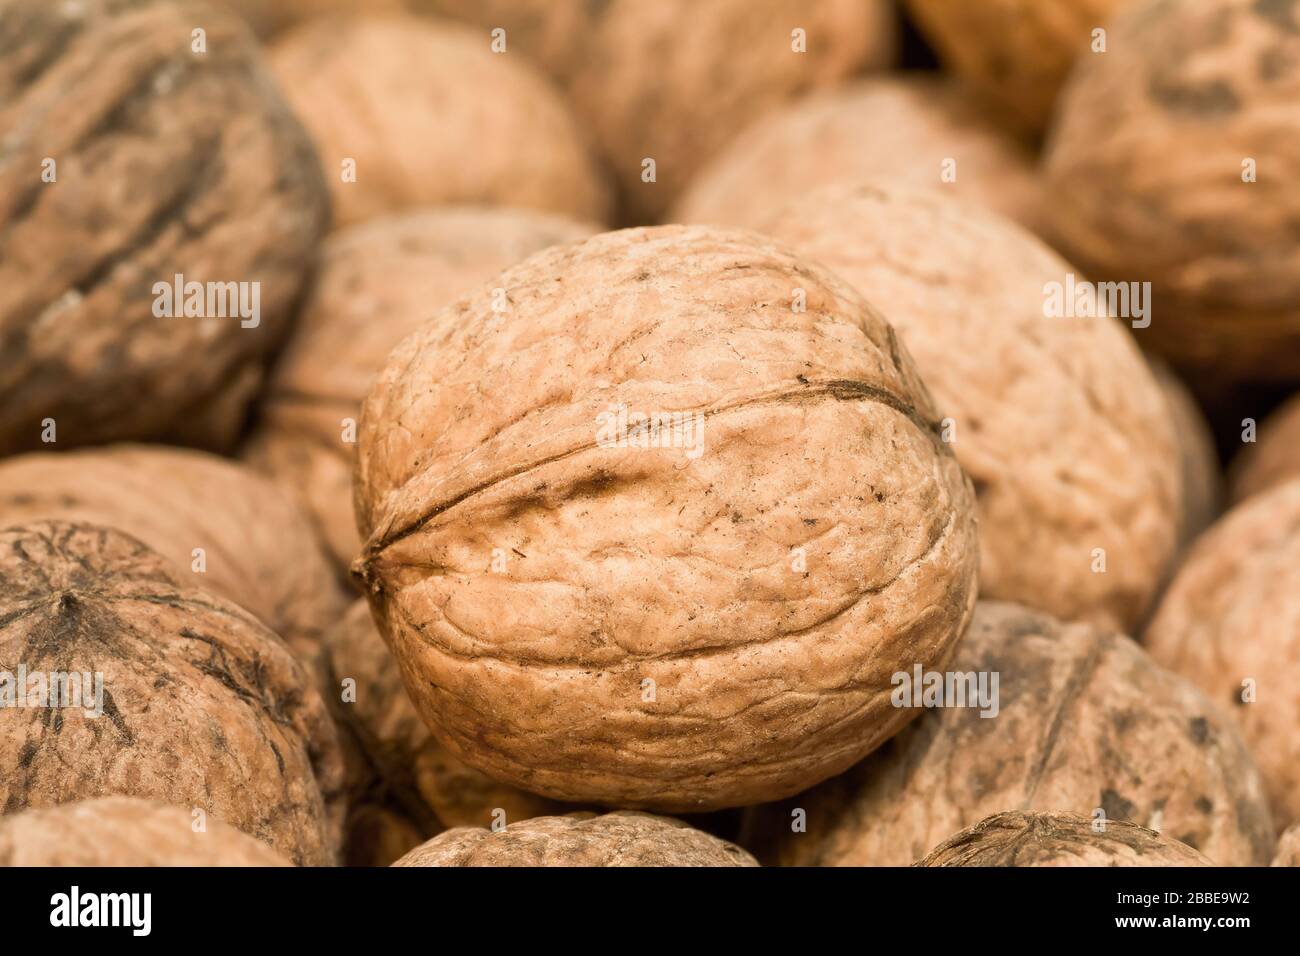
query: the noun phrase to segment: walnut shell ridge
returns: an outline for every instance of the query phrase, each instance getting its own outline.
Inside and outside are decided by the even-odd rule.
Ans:
[[[1198,539],[1177,572],[1146,631],[1144,640],[1153,658],[1198,686],[1215,702],[1225,707],[1251,748],[1263,774],[1279,829],[1300,820],[1300,698],[1294,691],[1300,679],[1300,480],[1292,480],[1249,498],[1230,511]]]
[[[27,672],[27,688],[17,687],[17,669],[0,688],[26,705],[0,708],[0,807],[7,814],[111,795],[139,797],[198,809],[261,840],[297,864],[333,863],[341,821],[342,768],[333,724],[306,671],[277,637],[242,608],[200,589],[183,586],[168,562],[136,539],[114,529],[66,522],[37,522],[0,531],[0,661]],[[35,675],[43,674],[46,685],[59,673],[102,675],[93,706],[65,691],[57,708],[42,698]]]
[[[328,700],[337,722],[349,730],[364,752],[368,773],[378,779],[359,781],[360,789],[381,790],[407,811],[407,816],[427,827],[490,826],[497,810],[503,811],[507,824],[530,817],[564,812],[564,806],[497,782],[461,762],[432,736],[407,696],[397,664],[374,625],[366,601],[357,601],[326,639],[324,659]],[[355,702],[342,702],[337,690],[348,677],[355,681]]]
[[[786,865],[901,866],[920,858],[946,837],[990,815],[1008,810],[1076,812],[1090,819],[1101,808],[1107,819],[1157,827],[1221,865],[1264,865],[1272,854],[1274,834],[1262,778],[1233,724],[1188,681],[1159,667],[1131,639],[1084,624],[1062,624],[1042,613],[1009,603],[981,601],[950,669],[955,673],[999,673],[998,714],[985,719],[975,708],[933,707],[854,769],[788,801],[750,810],[740,841],[764,862]],[[790,832],[793,808],[806,811],[806,833]]]
[[[606,221],[612,199],[583,134],[560,96],[524,58],[491,53],[488,36],[457,24],[404,16],[325,18],[306,22],[278,39],[270,52],[271,65],[290,102],[314,138],[331,185],[335,225],[345,225],[418,206],[460,203],[517,206],[568,215],[586,221]],[[346,160],[355,161],[355,181],[344,181]]]
[[[575,813],[562,816],[540,817],[509,825],[497,832],[484,828],[461,827],[447,831],[415,849],[394,864],[400,867],[485,867],[508,866],[552,867],[753,867],[759,864],[740,847],[698,830],[678,820],[638,812],[622,811],[598,816],[592,813]]]
[[[191,809],[129,797],[104,797],[42,809],[31,809],[0,817],[0,866],[145,867],[290,867],[291,863],[264,843],[220,821],[206,820],[202,831],[196,831]]]
[[[768,217],[758,228],[846,280],[887,317],[915,360],[947,426],[945,437],[974,484],[981,528],[980,596],[1023,602],[1067,619],[1088,619],[1127,631],[1142,622],[1175,552],[1183,499],[1179,449],[1164,396],[1127,329],[1110,318],[1047,317],[1044,308],[1047,283],[1064,285],[1073,268],[1028,232],[986,210],[936,191],[842,183],[809,193]],[[1105,553],[1105,573],[1094,572],[1098,547]]]
[[[41,447],[52,419],[60,447],[134,439],[154,439],[226,450],[235,442],[267,359],[289,328],[292,305],[328,219],[328,196],[311,143],[274,88],[247,27],[229,15],[186,0],[85,0],[76,4],[12,0],[0,16],[0,433],[0,454]],[[173,302],[171,316],[157,284],[173,287],[179,274],[185,283],[206,283],[202,317],[184,315],[185,302]],[[206,30],[206,53],[191,53],[191,30]],[[241,295],[249,317],[235,308]]]
[[[728,224],[757,229],[777,210],[816,188],[843,182],[882,182],[908,188],[945,190],[949,195],[988,207],[1033,229],[1038,223],[1040,200],[1037,176],[1027,152],[998,129],[965,94],[944,81],[927,76],[907,74],[859,81],[841,89],[812,95],[760,119],[740,133],[692,181],[672,210],[673,222]],[[956,181],[944,182],[945,162],[955,160]]]
[[[1122,821],[1106,821],[1100,831],[1094,828],[1093,820],[1076,813],[1052,812],[1032,813],[1009,811],[989,817],[951,837],[914,865],[924,867],[1027,867],[1094,866],[1102,867],[1213,866],[1204,856],[1186,845],[1145,827]]]
[[[1045,186],[1053,197],[1049,227],[1061,249],[1095,280],[1151,281],[1154,300],[1151,326],[1141,334],[1144,344],[1179,366],[1216,379],[1294,379],[1300,372],[1300,245],[1295,240],[1295,223],[1300,220],[1300,113],[1294,106],[1300,99],[1300,34],[1291,5],[1244,0],[1144,1],[1123,4],[1109,24],[1108,53],[1083,58],[1063,94],[1044,157]]]
[[[464,297],[397,348],[366,401],[358,446],[356,515],[367,544],[354,567],[416,707],[437,738],[464,761],[503,782],[556,799],[668,810],[706,810],[772,799],[847,768],[913,716],[889,705],[890,673],[918,662],[939,667],[949,657],[973,607],[977,549],[970,485],[938,433],[932,401],[889,325],[837,278],[756,234],[695,226],[623,230],[540,252],[489,283],[508,290],[509,308],[497,311],[491,287]],[[650,448],[648,429],[619,431],[619,410],[684,416]]]
[[[588,237],[595,229],[558,216],[526,210],[479,207],[445,207],[383,217],[335,232],[323,245],[314,280],[299,311],[297,329],[275,366],[259,409],[257,426],[240,455],[297,493],[340,571],[344,573],[361,548],[351,504],[355,427],[366,392],[392,349],[444,306],[508,266],[549,245]]]
[[[248,609],[304,659],[316,654],[323,633],[335,624],[349,601],[296,499],[264,477],[229,460],[198,451],[143,445],[119,445],[64,453],[34,453],[0,460],[0,528],[43,518],[110,526],[131,534],[172,562],[179,579],[209,590]],[[204,573],[195,572],[193,550],[204,549]]]

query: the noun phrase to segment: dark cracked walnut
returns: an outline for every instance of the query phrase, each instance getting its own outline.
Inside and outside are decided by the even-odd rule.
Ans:
[[[164,558],[126,534],[95,525],[41,521],[0,531],[0,691],[8,704],[0,712],[0,811],[7,813],[111,795],[148,798],[202,811],[267,843],[296,864],[331,864],[341,822],[342,763],[332,722],[307,673],[281,641],[244,610],[202,590],[182,586]]]
[[[249,30],[233,16],[187,0],[88,0],[75,4],[14,0],[0,8],[0,453],[38,447],[54,433],[60,446],[139,438],[223,448],[233,443],[268,356],[287,329],[292,304],[329,216],[327,193],[313,147],[271,83]]]

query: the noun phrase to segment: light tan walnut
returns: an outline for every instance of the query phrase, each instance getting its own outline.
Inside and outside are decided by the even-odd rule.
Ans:
[[[624,811],[598,816],[591,813],[575,813],[563,816],[540,817],[512,824],[499,831],[465,827],[452,829],[415,849],[393,865],[403,867],[489,867],[512,866],[545,867],[757,867],[755,859],[739,847],[673,819],[643,813]]]
[[[1300,480],[1294,480],[1253,496],[1231,510],[1197,541],[1173,579],[1144,637],[1153,658],[1200,687],[1213,700],[1226,708],[1238,724],[1265,777],[1278,828],[1300,821],[1300,672]]]
[[[1300,394],[1288,400],[1257,425],[1256,443],[1245,444],[1232,463],[1231,478],[1232,496],[1234,503],[1242,501],[1248,497],[1300,477]]]
[[[776,798],[848,768],[913,716],[889,705],[890,673],[917,662],[939,667],[949,658],[973,608],[977,550],[971,488],[944,441],[928,394],[889,325],[840,279],[755,233],[672,226],[616,232],[540,252],[449,307],[396,349],[366,401],[358,447],[357,514],[366,545],[354,567],[418,711],[440,741],[465,761],[503,782],[556,799],[695,812]],[[508,290],[508,307],[498,310],[493,287]]]

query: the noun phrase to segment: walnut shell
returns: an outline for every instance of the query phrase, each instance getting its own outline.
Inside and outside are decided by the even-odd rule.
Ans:
[[[235,18],[187,0],[84,0],[78,3],[14,0],[0,10],[0,429],[0,453],[41,447],[51,418],[60,447],[135,438],[161,439],[225,449],[233,444],[261,377],[264,361],[288,328],[290,309],[328,219],[328,197],[311,144],[269,80],[254,39]],[[177,275],[225,298],[241,282],[249,315],[185,317],[181,301],[170,318],[157,284],[174,287]],[[206,30],[206,53],[191,53],[191,30]],[[211,311],[224,311],[215,294]]]
[[[77,867],[285,867],[291,865],[285,858],[255,838],[216,820],[205,820],[203,829],[196,832],[191,809],[128,797],[105,797],[43,809],[32,809],[0,817],[0,866]]]
[[[518,206],[565,214],[593,222],[608,219],[610,198],[607,187],[567,106],[540,73],[522,58],[491,53],[488,36],[461,26],[406,16],[325,19],[306,22],[277,41],[270,53],[272,67],[289,99],[315,140],[332,189],[335,225],[344,225],[421,205],[472,203]],[[355,160],[355,181],[345,181],[345,161]]]
[[[591,127],[620,188],[627,222],[657,222],[704,163],[719,153],[749,122],[811,90],[835,86],[865,68],[884,69],[894,60],[896,41],[895,13],[883,0],[822,0],[814,5],[797,0],[666,0],[611,0],[601,12],[567,88],[578,114]],[[643,182],[643,160],[655,160],[655,182]],[[806,53],[795,52],[795,29],[805,30]]]
[[[1213,866],[1202,854],[1184,844],[1145,827],[1122,821],[1106,821],[1100,833],[1094,829],[1093,820],[1076,813],[1054,812],[1029,813],[1010,811],[991,816],[951,837],[914,865],[925,867],[1042,867],[1081,866],[1096,867]]]
[[[563,816],[539,817],[510,825],[497,832],[484,828],[461,827],[445,832],[407,854],[393,865],[403,867],[498,867],[502,866],[627,867],[753,867],[759,864],[740,847],[693,828],[681,821],[637,812],[621,811],[598,816],[592,813],[575,813]]]
[[[1109,25],[1108,53],[1084,58],[1062,97],[1045,160],[1046,185],[1053,198],[1051,227],[1066,254],[1094,278],[1151,282],[1155,298],[1151,328],[1143,331],[1143,342],[1181,366],[1221,377],[1292,378],[1300,373],[1300,255],[1294,224],[1300,220],[1300,191],[1294,187],[1300,160],[1300,79],[1300,34],[1290,6],[1245,0],[1143,1],[1124,5]],[[1245,160],[1254,160],[1258,182],[1245,182]]]
[[[919,29],[937,50],[945,65],[975,89],[1011,124],[1027,132],[1040,132],[1046,124],[1058,95],[1076,58],[1090,54],[1093,30],[1103,25],[1120,0],[978,0],[972,3],[949,0],[907,0],[907,7]]]
[[[930,398],[889,325],[839,279],[753,233],[673,226],[621,231],[541,252],[491,281],[508,292],[508,309],[496,311],[491,287],[462,298],[397,348],[366,401],[358,446],[357,515],[366,545],[354,567],[418,710],[436,736],[466,762],[503,782],[557,799],[671,810],[706,810],[777,798],[845,769],[912,717],[888,705],[890,673],[917,660],[938,667],[949,657],[973,607],[977,551],[971,488],[938,432]],[[628,415],[678,413],[678,425],[658,433],[619,426],[620,405]],[[804,289],[805,310],[791,297]]]
[[[414,0],[208,0],[208,2],[231,10],[245,20],[258,36],[264,39],[276,36],[306,20],[325,16],[362,13],[375,14],[401,11],[405,4]]]
[[[681,222],[732,224],[755,229],[778,209],[815,188],[841,182],[885,182],[905,187],[946,189],[950,194],[988,207],[1033,228],[1038,223],[1038,184],[1027,153],[988,122],[981,111],[952,85],[920,74],[861,81],[844,89],[808,97],[751,125],[697,175],[674,208],[672,219]],[[949,183],[941,180],[946,159],[956,160],[956,180]]]
[[[1300,479],[1258,494],[1232,509],[1198,540],[1179,569],[1146,632],[1145,641],[1154,659],[1198,685],[1212,700],[1229,708],[1263,773],[1279,829],[1300,820],[1300,697],[1294,689],[1300,678]]]
[[[1180,553],[1221,514],[1224,495],[1223,473],[1210,426],[1196,398],[1166,363],[1156,359],[1149,363],[1170,410],[1179,456],[1183,490],[1183,505],[1179,521],[1179,549]]]
[[[1107,818],[1151,826],[1195,848],[1220,865],[1261,865],[1271,857],[1274,836],[1261,778],[1234,727],[1189,682],[1160,668],[1130,639],[1083,624],[1062,624],[1042,613],[1008,603],[981,601],[949,671],[999,673],[998,714],[985,718],[972,707],[934,707],[847,774],[782,803],[752,810],[741,841],[764,861],[793,865],[907,865],[956,831],[1004,810],[1078,812],[1091,819],[1099,807]],[[792,809],[806,811],[806,833],[792,832]]]
[[[357,601],[325,642],[327,699],[338,722],[349,729],[362,748],[371,769],[388,792],[398,795],[403,806],[411,809],[409,816],[428,825],[432,817],[444,827],[491,825],[498,810],[504,811],[506,823],[565,810],[561,805],[496,782],[457,759],[429,733],[403,687],[400,670],[375,627],[366,601]],[[338,690],[346,678],[355,681],[355,700],[344,702]]]
[[[1029,234],[992,213],[929,190],[887,189],[868,184],[841,184],[823,188],[793,202],[763,223],[762,230],[847,280],[889,319],[914,358],[943,418],[951,420],[946,436],[975,487],[981,529],[980,592],[982,597],[1021,601],[1068,619],[1090,619],[1107,626],[1131,628],[1141,621],[1174,554],[1181,504],[1179,455],[1164,397],[1127,330],[1112,319],[1044,317],[1044,284],[1063,283],[1073,268]],[[1094,573],[1097,548],[1105,550],[1106,573]]]
[[[1232,462],[1231,479],[1232,500],[1235,504],[1255,494],[1300,477],[1300,394],[1286,401],[1257,426],[1257,442],[1245,445]]]
[[[351,808],[347,820],[347,836],[344,865],[360,867],[387,867],[424,842],[428,836],[427,832],[400,812],[380,804],[364,803]]]
[[[1300,823],[1286,830],[1282,835],[1278,843],[1276,853],[1271,865],[1282,867],[1300,867]]]
[[[325,631],[334,625],[349,602],[312,529],[293,497],[250,469],[206,453],[154,446],[121,445],[68,453],[36,453],[0,460],[0,528],[44,518],[104,525],[128,532],[171,561],[178,577],[193,587],[203,587],[248,609],[303,657],[313,656]],[[196,571],[193,550],[203,548],[204,571]]]
[[[250,834],[301,865],[332,863],[343,808],[338,800],[342,769],[332,723],[304,668],[280,640],[243,609],[205,591],[185,586],[166,560],[134,538],[107,527],[51,521],[0,530],[0,660],[10,672],[0,689],[20,705],[0,709],[0,806],[5,814],[110,795],[135,796],[197,809]],[[56,709],[40,696],[37,674],[48,682],[59,674],[102,674],[102,698],[89,707],[81,696]],[[18,668],[26,668],[26,689],[20,684]]]
[[[355,426],[365,394],[391,349],[442,307],[506,267],[547,246],[590,236],[595,229],[560,217],[524,210],[464,207],[421,211],[375,220],[340,231],[325,241],[316,276],[299,314],[298,329],[274,369],[260,409],[258,426],[241,453],[247,460],[297,491],[338,567],[344,572],[361,547],[353,513],[351,492]]]

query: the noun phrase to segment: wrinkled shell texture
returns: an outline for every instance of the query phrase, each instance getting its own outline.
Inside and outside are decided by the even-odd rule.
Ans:
[[[497,866],[634,867],[753,867],[759,864],[742,848],[695,829],[678,820],[633,812],[617,812],[599,816],[589,813],[534,818],[496,832],[488,829],[463,827],[450,830],[409,853],[394,865],[405,867],[493,867]]]
[[[757,235],[695,226],[624,230],[541,252],[491,282],[509,294],[509,309],[495,312],[489,287],[464,298],[397,348],[366,402],[359,444],[356,512],[367,546],[354,566],[418,710],[439,739],[462,759],[500,780],[554,798],[673,810],[705,810],[778,798],[849,767],[911,718],[889,705],[889,675],[903,665],[943,666],[973,607],[977,554],[971,488],[938,432],[932,402],[891,328],[842,281]],[[637,447],[650,433],[629,431],[631,445],[619,447],[613,419],[621,403],[629,414],[681,413],[701,422],[697,456],[682,431],[660,433],[661,447]],[[806,312],[793,309],[794,288],[805,289]]]
[[[76,4],[15,0],[0,9],[0,453],[41,447],[43,419],[55,420],[60,447],[123,439],[154,438],[221,448],[233,443],[261,377],[263,361],[288,328],[289,310],[328,218],[328,196],[309,140],[271,85],[248,29],[232,17],[184,0],[89,0]],[[173,283],[178,273],[189,283],[260,283],[260,323],[245,329],[239,316],[155,317],[155,282]],[[209,52],[190,53],[190,33],[202,23]],[[57,182],[43,182],[39,173],[45,158],[55,158]]]
[[[1296,825],[1285,831],[1279,840],[1276,853],[1271,865],[1286,867],[1300,867],[1300,825]]]
[[[1038,867],[1083,866],[1094,867],[1213,866],[1211,862],[1195,850],[1150,829],[1121,821],[1106,821],[1103,832],[1095,832],[1091,818],[1072,813],[1038,813],[1006,812],[988,818],[947,840],[915,865],[927,867]]]
[[[1294,5],[1250,0],[1145,0],[1124,7],[1110,24],[1107,54],[1084,59],[1063,96],[1045,162],[1047,186],[1053,198],[1051,229],[1070,258],[1096,279],[1152,282],[1156,301],[1144,341],[1183,366],[1209,369],[1219,376],[1293,377],[1300,372],[1300,252],[1294,227],[1300,216],[1300,111],[1299,28]],[[1243,182],[1243,159],[1256,161],[1258,182]]]
[[[356,702],[340,702],[339,694],[331,689],[331,702],[338,721],[349,728],[363,749],[374,774],[414,819],[447,827],[490,825],[496,809],[504,810],[506,822],[563,811],[559,804],[498,783],[458,760],[432,737],[405,693],[399,668],[375,627],[365,600],[356,602],[327,640],[328,685],[335,690],[349,677],[356,682]]]
[[[754,810],[746,827],[755,834],[751,847],[763,861],[800,865],[908,865],[956,831],[1005,810],[1077,812],[1089,818],[1100,807],[1108,818],[1156,827],[1222,865],[1263,865],[1271,857],[1274,837],[1261,777],[1233,726],[1188,682],[1160,668],[1130,639],[1081,624],[1064,625],[1041,613],[1012,604],[981,601],[951,668],[954,672],[999,672],[999,711],[996,717],[980,718],[978,708],[933,708],[850,772],[783,803]],[[807,811],[807,833],[790,832],[791,808]]]
[[[1190,679],[1237,721],[1263,772],[1279,829],[1300,820],[1300,626],[1300,479],[1252,497],[1232,510],[1198,540],[1179,569],[1144,637],[1155,660]],[[1255,701],[1243,702],[1244,680],[1254,681]]]
[[[752,120],[810,90],[833,86],[864,69],[885,67],[892,61],[896,43],[893,9],[881,0],[822,0],[814,5],[798,0],[660,0],[611,0],[601,13],[568,88],[577,112],[592,128],[622,190],[626,216],[633,222],[657,222],[694,174]],[[794,52],[792,33],[796,28],[806,31],[807,53]],[[656,182],[642,182],[644,158],[656,160]]]
[[[1117,0],[954,0],[907,0],[907,6],[921,31],[937,49],[945,64],[980,91],[1013,125],[1031,132],[1040,131],[1046,124],[1059,91],[1076,59],[1090,54],[1093,29],[1104,26],[1111,11],[1121,3]]]
[[[891,322],[918,366],[942,418],[952,418],[951,447],[975,486],[980,518],[980,595],[1024,602],[1069,619],[1086,618],[1128,630],[1140,621],[1173,554],[1181,504],[1178,450],[1164,398],[1127,330],[1109,319],[1044,317],[1044,284],[1064,282],[1071,267],[1032,236],[999,217],[935,192],[842,185],[823,189],[792,203],[763,224],[762,230],[847,280]],[[1106,573],[1093,573],[1094,548],[1106,550]]]
[[[1199,404],[1189,389],[1164,362],[1153,358],[1149,364],[1168,405],[1178,449],[1183,491],[1183,505],[1179,522],[1179,550],[1183,550],[1216,519],[1223,507],[1224,483],[1222,471],[1212,432]],[[1167,570],[1172,573],[1177,564],[1171,564]]]
[[[205,588],[245,607],[300,654],[310,656],[347,606],[347,598],[306,517],[292,496],[250,469],[204,452],[136,445],[62,453],[35,453],[0,460],[0,528],[44,518],[109,526],[129,533],[171,561],[179,579],[192,587]],[[195,572],[193,549],[204,549],[204,572]]]
[[[1245,445],[1233,463],[1232,476],[1232,495],[1234,502],[1240,502],[1248,497],[1296,478],[1300,478],[1300,396],[1295,396],[1287,401],[1262,422],[1258,423],[1255,443]]]
[[[0,661],[11,674],[24,665],[29,675],[61,672],[103,674],[102,716],[92,716],[82,707],[21,706],[0,711],[0,806],[5,814],[109,795],[137,796],[198,809],[269,844],[296,864],[331,864],[342,806],[336,801],[342,772],[333,725],[306,672],[280,640],[242,609],[205,591],[183,586],[165,559],[128,535],[107,528],[58,522],[41,522],[0,531]]]
[[[219,821],[206,820],[202,831],[196,832],[191,809],[127,797],[107,797],[42,809],[34,809],[0,817],[0,866],[66,866],[191,867],[290,866],[288,861],[265,844]]]
[[[455,298],[509,266],[546,246],[588,237],[595,229],[556,216],[524,210],[467,208],[422,211],[378,219],[337,232],[323,246],[316,276],[300,311],[296,333],[276,365],[261,406],[259,425],[241,454],[298,493],[338,567],[345,570],[361,548],[352,507],[353,438],[362,400],[392,348]]]
[[[610,196],[579,129],[558,94],[524,58],[491,53],[487,36],[460,25],[405,17],[313,20],[285,35],[271,50],[271,64],[290,102],[314,138],[333,193],[335,224],[344,225],[425,204],[478,203],[519,206],[569,215],[593,222],[607,219]],[[343,161],[355,160],[356,182],[343,182]]]
[[[980,203],[1026,225],[1036,224],[1040,202],[1036,177],[1027,154],[995,127],[956,88],[925,76],[865,80],[843,89],[809,97],[752,125],[698,175],[674,209],[674,221],[758,227],[774,210],[816,188],[842,182],[876,182],[915,188],[942,188],[955,197]],[[941,179],[946,159],[956,160],[956,181],[946,183]]]

